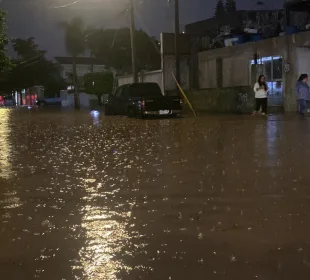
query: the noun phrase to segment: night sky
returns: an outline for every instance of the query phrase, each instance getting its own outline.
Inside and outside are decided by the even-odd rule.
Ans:
[[[8,12],[8,16],[9,36],[15,38],[33,36],[42,49],[48,50],[48,56],[66,55],[63,40],[63,32],[57,28],[57,23],[61,21],[70,19],[74,16],[82,16],[87,25],[109,28],[111,27],[115,28],[128,26],[129,20],[128,13],[122,14],[125,4],[129,0],[25,0],[0,0],[0,7]],[[173,6],[169,4],[169,0],[136,0],[136,9],[139,16],[136,19],[136,26],[143,29],[153,36],[159,37],[160,32],[171,32],[173,29]],[[217,0],[180,0],[180,19],[181,29],[185,24],[212,17]],[[255,9],[259,8],[254,0],[237,0],[237,5],[239,9]],[[277,0],[269,1],[265,0],[265,5],[270,9],[282,7],[284,0]],[[79,3],[66,7],[59,7],[76,1]]]

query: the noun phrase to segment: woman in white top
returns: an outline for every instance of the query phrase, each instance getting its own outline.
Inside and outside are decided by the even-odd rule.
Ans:
[[[268,87],[265,80],[265,76],[264,75],[260,75],[257,82],[256,82],[254,86],[255,98],[256,102],[254,114],[257,114],[260,110],[261,107],[262,116],[267,114],[267,101]]]

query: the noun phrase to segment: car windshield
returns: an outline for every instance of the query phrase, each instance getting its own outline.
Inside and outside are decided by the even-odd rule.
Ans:
[[[161,90],[157,83],[150,83],[144,84],[140,83],[142,84],[134,84],[130,86],[130,96],[133,97],[158,97],[162,96]]]

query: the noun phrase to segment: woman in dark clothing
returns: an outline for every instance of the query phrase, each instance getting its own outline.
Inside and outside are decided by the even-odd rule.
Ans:
[[[307,111],[307,102],[308,102],[310,98],[309,85],[307,84],[308,80],[308,75],[306,74],[302,74],[299,78],[296,84],[296,95],[299,106],[299,111],[300,115],[304,116],[304,115]]]

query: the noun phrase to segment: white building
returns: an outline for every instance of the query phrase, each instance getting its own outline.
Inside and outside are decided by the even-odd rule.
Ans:
[[[77,57],[76,60],[77,77],[84,77],[85,74],[92,72],[101,72],[109,70],[106,67],[100,60],[88,57]],[[55,57],[55,59],[62,67],[61,74],[64,79],[70,79],[71,76],[72,78],[73,68],[72,69],[73,62],[73,58],[71,57]]]

